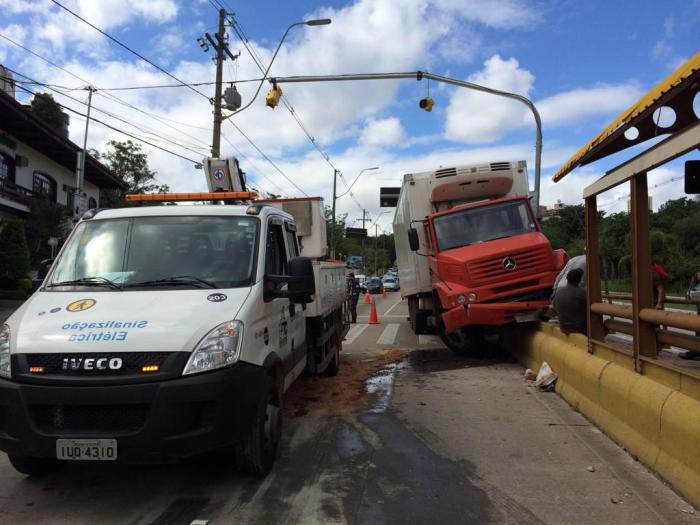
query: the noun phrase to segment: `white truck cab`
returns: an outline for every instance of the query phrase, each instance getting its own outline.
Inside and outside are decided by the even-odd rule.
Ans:
[[[246,205],[162,206],[89,211],[71,233],[39,290],[18,309],[0,330],[0,449],[8,453],[14,468],[29,475],[52,470],[67,460],[105,460],[144,461],[180,458],[213,451],[235,459],[243,471],[265,475],[272,465],[281,431],[283,394],[305,369],[313,373],[337,374],[342,334],[342,307],[345,296],[345,267],[301,256],[296,217],[268,203]],[[325,246],[325,220],[306,242]],[[310,199],[309,210],[323,209],[321,199]],[[312,214],[302,220],[312,223],[319,218]]]

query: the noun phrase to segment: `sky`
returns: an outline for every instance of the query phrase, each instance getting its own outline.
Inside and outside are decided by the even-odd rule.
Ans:
[[[252,56],[253,52],[266,68],[288,25],[309,19],[331,18],[331,25],[292,27],[271,68],[270,76],[315,75],[425,71],[528,96],[543,116],[542,204],[581,204],[583,188],[635,153],[635,148],[577,170],[555,185],[550,178],[570,156],[647,91],[700,49],[700,0],[579,1],[575,0],[422,0],[292,1],[242,2],[230,0],[61,0],[62,4],[185,83],[211,83],[216,76],[212,50],[203,51],[196,39],[217,30],[218,10],[222,4],[237,25],[227,28],[230,51],[240,57],[224,62],[224,81],[236,83],[245,105],[252,100],[262,75]],[[282,85],[287,107],[265,108],[264,97],[270,86],[265,82],[251,106],[222,124],[222,155],[238,157],[251,186],[263,191],[293,197],[321,194],[330,205],[335,167],[339,170],[338,193],[344,194],[363,170],[350,192],[337,199],[338,214],[348,214],[348,225],[358,226],[363,209],[388,232],[393,213],[379,207],[379,187],[400,185],[403,175],[455,165],[526,159],[533,187],[535,128],[531,114],[517,102],[431,81],[411,79]],[[151,166],[173,191],[206,191],[206,180],[194,164],[209,154],[212,137],[214,86],[143,88],[179,83],[47,0],[0,0],[0,64],[52,88],[24,83],[26,89],[50,92],[59,103],[85,114],[88,83],[96,88],[92,116],[186,158],[144,144]],[[655,209],[667,199],[682,196],[683,161],[700,157],[695,151],[652,172],[648,178]],[[128,136],[91,121],[87,146],[104,152],[108,140],[128,140]],[[627,209],[627,184],[600,196],[600,209],[613,213]],[[71,114],[70,138],[82,145],[85,123],[82,117]],[[432,112],[421,111],[417,102],[428,95],[436,101]],[[32,96],[18,88],[17,98],[27,103]],[[38,54],[63,69],[48,64]]]

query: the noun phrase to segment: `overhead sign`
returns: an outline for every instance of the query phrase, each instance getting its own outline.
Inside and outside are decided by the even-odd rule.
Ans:
[[[366,238],[367,236],[367,230],[362,228],[351,228],[347,227],[345,231],[347,239],[348,238]]]
[[[384,187],[380,189],[380,207],[396,207],[397,205],[401,187]]]

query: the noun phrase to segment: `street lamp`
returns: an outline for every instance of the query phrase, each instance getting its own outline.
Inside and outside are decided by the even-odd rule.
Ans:
[[[390,212],[387,210],[382,212],[376,217],[374,224],[375,228],[375,243],[374,266],[374,272],[376,275],[377,271],[377,263],[378,241],[378,224],[379,218],[383,215]]]
[[[336,196],[336,189],[337,175],[340,171],[336,169],[334,171],[333,187],[332,210],[332,223],[331,240],[330,255],[333,260],[335,257],[335,236],[336,214],[336,200],[341,197],[349,193],[354,185],[357,181],[362,173],[366,171],[375,170],[379,169],[379,167],[363,168],[351,184],[347,191],[340,195]]]
[[[256,99],[264,82],[267,78],[272,65],[278,53],[290,30],[294,27],[302,25],[313,26],[327,25],[331,23],[331,19],[326,18],[324,19],[315,19],[291,24],[286,30],[275,51],[270,62],[267,67],[253,97],[249,103],[225,117],[224,119],[229,118],[238,113],[248,108]],[[273,85],[277,85],[274,82]]]

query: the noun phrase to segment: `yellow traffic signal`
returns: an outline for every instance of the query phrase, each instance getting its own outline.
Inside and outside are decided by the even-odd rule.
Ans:
[[[425,111],[428,112],[432,111],[433,107],[435,103],[433,99],[429,97],[428,97],[421,99],[419,102],[419,107]]]
[[[273,109],[277,106],[282,95],[282,89],[275,84],[274,83],[272,87],[266,96],[266,106],[267,106]]]

